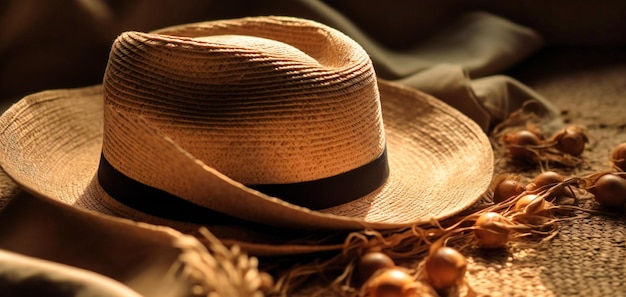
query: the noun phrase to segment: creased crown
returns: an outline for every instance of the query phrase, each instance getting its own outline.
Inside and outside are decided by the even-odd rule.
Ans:
[[[385,143],[378,91],[374,70],[367,54],[359,45],[340,32],[317,23],[298,19],[274,17],[259,19],[250,18],[216,23],[201,23],[169,28],[153,33],[127,32],[118,37],[113,45],[104,80],[105,104],[128,115],[140,116],[195,157],[229,177],[245,184],[288,183],[313,180],[340,174],[372,161],[384,150]],[[119,127],[107,126],[107,117],[117,116],[105,110],[104,151],[116,151],[110,163],[124,164],[124,158],[133,158],[132,152],[124,152],[124,147],[112,147],[107,140]]]

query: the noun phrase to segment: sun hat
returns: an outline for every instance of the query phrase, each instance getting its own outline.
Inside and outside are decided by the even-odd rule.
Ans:
[[[23,98],[0,117],[0,165],[15,181],[28,191],[72,205],[101,213],[175,228],[192,234],[200,226],[226,227],[260,224],[300,230],[352,230],[364,228],[389,229],[453,216],[475,203],[487,189],[493,173],[493,153],[486,134],[471,119],[437,99],[410,88],[377,79],[369,56],[358,44],[340,32],[317,22],[292,17],[252,17],[181,25],[150,32],[124,32],[113,43],[102,85],[75,89],[45,91]]]

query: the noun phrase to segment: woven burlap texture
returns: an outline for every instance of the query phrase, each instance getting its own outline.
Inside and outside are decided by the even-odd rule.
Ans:
[[[594,215],[584,218],[561,223],[558,235],[552,240],[537,246],[511,248],[506,251],[474,251],[468,254],[468,281],[478,296],[626,296],[626,220],[623,214],[615,218]],[[613,147],[626,140],[624,132],[626,121],[621,114],[626,107],[624,96],[626,92],[626,84],[623,78],[626,74],[626,54],[622,51],[607,49],[548,49],[513,70],[513,75],[553,102],[561,109],[564,122],[581,125],[586,128],[591,140],[584,153],[586,163],[576,168],[555,168],[566,175],[579,176],[609,168],[609,156]],[[499,161],[496,167],[497,173],[513,172],[531,177],[540,171],[513,167],[510,163]]]

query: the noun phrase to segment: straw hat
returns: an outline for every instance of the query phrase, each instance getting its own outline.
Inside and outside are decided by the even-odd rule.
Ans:
[[[82,208],[159,225],[167,225],[191,234],[202,224],[211,228],[253,225],[248,222],[293,229],[341,230],[394,228],[453,216],[476,202],[487,188],[493,174],[493,154],[487,137],[474,122],[456,110],[427,94],[377,79],[368,55],[358,44],[340,32],[316,22],[289,17],[258,17],[180,25],[149,33],[125,32],[114,41],[102,85],[77,89],[45,91],[25,97],[0,117],[0,164],[11,177],[29,191]]]

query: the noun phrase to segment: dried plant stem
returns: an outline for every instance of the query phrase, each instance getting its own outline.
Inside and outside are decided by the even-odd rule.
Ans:
[[[354,288],[351,281],[356,261],[367,252],[376,251],[383,252],[399,263],[418,263],[428,255],[430,249],[443,246],[453,246],[460,250],[477,245],[474,231],[477,227],[473,225],[481,215],[491,211],[502,214],[508,221],[497,225],[512,232],[511,241],[517,244],[540,244],[551,239],[558,234],[559,222],[583,218],[591,214],[604,214],[604,212],[572,205],[560,205],[554,204],[555,197],[565,189],[582,191],[598,177],[598,174],[580,178],[569,178],[559,183],[523,192],[498,203],[485,203],[459,216],[441,221],[434,220],[425,225],[413,225],[409,227],[387,231],[365,230],[349,233],[345,238],[341,252],[329,258],[316,260],[310,263],[300,264],[287,270],[276,283],[276,295],[284,296],[289,295],[313,278],[324,283],[316,287],[311,292],[307,291],[307,295],[314,295],[332,292],[341,296],[356,296],[363,293],[362,288]],[[522,209],[516,209],[516,203],[527,194],[536,194],[539,198]],[[541,206],[545,207],[544,211],[536,213],[529,211]],[[419,269],[413,266],[412,272],[419,273]]]

